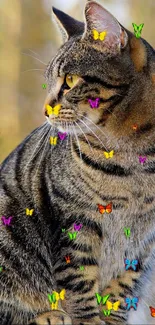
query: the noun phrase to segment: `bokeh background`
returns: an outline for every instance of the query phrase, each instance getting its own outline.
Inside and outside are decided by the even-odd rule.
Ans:
[[[47,90],[42,88],[42,84],[46,82],[43,75],[46,65],[55,54],[61,44],[61,38],[52,21],[51,8],[53,5],[71,15],[76,19],[83,20],[83,12],[86,0],[0,0],[0,162],[35,128],[44,122],[45,118],[42,111],[45,98],[47,94]],[[154,35],[155,25],[155,0],[99,0],[100,3],[107,9],[127,28],[132,31],[132,22],[137,24],[144,23],[142,36],[155,48],[155,39]]]

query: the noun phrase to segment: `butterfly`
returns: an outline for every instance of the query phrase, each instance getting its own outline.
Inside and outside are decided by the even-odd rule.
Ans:
[[[58,301],[56,301],[56,302],[51,304],[51,309],[54,310],[58,310]]]
[[[125,270],[128,270],[132,268],[135,272],[136,270],[136,268],[138,264],[138,261],[139,260],[135,259],[131,261],[128,259],[124,259],[125,266]]]
[[[105,316],[110,316],[111,312],[111,310],[102,310],[102,312],[103,312]]]
[[[79,267],[82,272],[84,270],[84,266],[81,266]]]
[[[98,204],[98,208],[100,213],[102,214],[106,213],[105,212],[109,214],[110,213],[112,212],[112,202],[110,203],[106,206],[105,206]]]
[[[48,294],[48,298],[50,303],[55,303],[56,302],[56,298],[55,293],[51,294]]]
[[[114,154],[114,150],[113,150],[109,152],[104,151],[104,155],[106,159],[112,158]]]
[[[71,240],[74,239],[76,239],[77,232],[71,233],[72,232],[68,232],[68,235]]]
[[[135,124],[132,126],[133,130],[137,130],[138,128],[137,124]]]
[[[0,267],[0,272],[4,271],[3,270],[3,267],[1,265]]]
[[[126,306],[126,310],[130,310],[130,308],[135,308],[133,309],[137,310],[137,304],[139,299],[136,297],[135,297],[132,299],[131,299],[127,297],[125,298],[125,302],[127,305]]]
[[[46,89],[46,84],[42,84],[42,88],[45,89]]]
[[[56,301],[60,300],[64,300],[65,299],[65,295],[66,291],[64,288],[63,291],[62,289],[60,293],[59,293],[55,291],[52,293],[55,294]]]
[[[120,301],[116,301],[115,303],[111,303],[110,301],[107,301],[106,304],[108,310],[110,310],[114,309],[112,310],[117,311],[120,305]]]
[[[82,227],[82,224],[76,225],[78,224],[74,223],[74,230],[76,231],[80,231]]]
[[[97,98],[93,101],[92,99],[88,99],[89,105],[90,103],[91,108],[98,108],[100,99],[101,98]]]
[[[100,33],[96,30],[92,30],[94,40],[98,40],[98,39],[102,41],[105,39],[107,33],[108,32],[104,31]]]
[[[150,306],[149,309],[150,307],[151,316],[154,317],[155,317],[155,308],[154,308]]]
[[[142,165],[143,164],[145,163],[147,158],[145,157],[139,156],[139,161]]]
[[[12,216],[8,218],[8,219],[3,216],[2,215],[1,219],[3,223],[3,225],[6,225],[10,226],[11,221],[13,217]]]
[[[70,257],[69,256],[65,256],[65,257],[67,264],[70,263]]]
[[[51,135],[50,140],[50,144],[52,145],[56,145],[57,143],[57,137],[52,137]]]
[[[63,233],[64,232],[67,230],[63,228],[61,229]]]
[[[130,237],[130,232],[131,234],[130,229],[131,228],[124,228],[124,232],[127,237]]]
[[[56,105],[56,106],[52,108],[50,105],[46,105],[46,111],[45,111],[48,116],[51,115],[53,115],[58,116],[61,106],[61,104],[60,104]]]
[[[135,34],[136,38],[140,38],[143,26],[144,26],[144,23],[139,25],[139,26],[134,23],[132,23],[132,25],[134,29],[134,36]]]
[[[26,215],[28,215],[32,216],[34,209],[28,210],[30,209],[26,208]]]
[[[109,298],[110,296],[110,294],[104,296],[100,296],[97,292],[95,295],[96,295],[98,306],[102,301],[103,306]]]
[[[58,132],[58,137],[59,135],[60,140],[64,140],[66,137],[67,133],[65,132],[66,133],[62,133]]]

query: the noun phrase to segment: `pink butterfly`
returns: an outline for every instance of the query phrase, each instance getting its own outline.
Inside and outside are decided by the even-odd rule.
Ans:
[[[74,230],[76,231],[80,231],[82,227],[82,224],[76,225],[78,224],[74,223]]]
[[[139,156],[139,161],[142,165],[143,164],[146,162],[147,157],[145,157]]]
[[[3,225],[8,225],[9,226],[13,217],[12,216],[8,218],[8,219],[3,216],[2,215],[1,219],[3,223]]]
[[[65,133],[62,133],[58,132],[58,137],[59,135],[60,140],[64,140],[67,135],[66,131]]]
[[[93,101],[92,99],[88,99],[89,105],[90,103],[91,108],[98,108],[100,99],[101,98],[97,98]]]

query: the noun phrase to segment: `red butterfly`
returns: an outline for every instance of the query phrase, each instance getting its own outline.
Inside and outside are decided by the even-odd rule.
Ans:
[[[150,308],[152,318],[153,317],[155,317],[155,308],[154,308],[150,306],[149,308]]]
[[[110,203],[106,206],[105,206],[98,204],[98,208],[100,213],[102,214],[106,213],[105,212],[109,214],[110,213],[112,212],[112,202]]]
[[[65,257],[67,264],[70,263],[70,257],[69,256],[65,256]]]

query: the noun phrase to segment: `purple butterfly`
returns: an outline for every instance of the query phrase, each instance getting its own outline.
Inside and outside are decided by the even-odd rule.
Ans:
[[[12,216],[8,218],[8,219],[3,216],[2,215],[1,219],[3,223],[3,225],[8,225],[9,226],[13,217]]]
[[[88,99],[89,105],[90,103],[91,108],[98,108],[100,99],[101,98],[97,98],[93,101],[92,99]]]
[[[64,140],[67,135],[66,131],[65,133],[62,133],[58,132],[58,137],[59,135],[60,140]]]
[[[76,225],[78,224],[74,223],[74,230],[76,231],[80,231],[82,227],[82,224]]]
[[[143,164],[146,162],[147,157],[145,157],[139,156],[139,161],[142,165]]]

